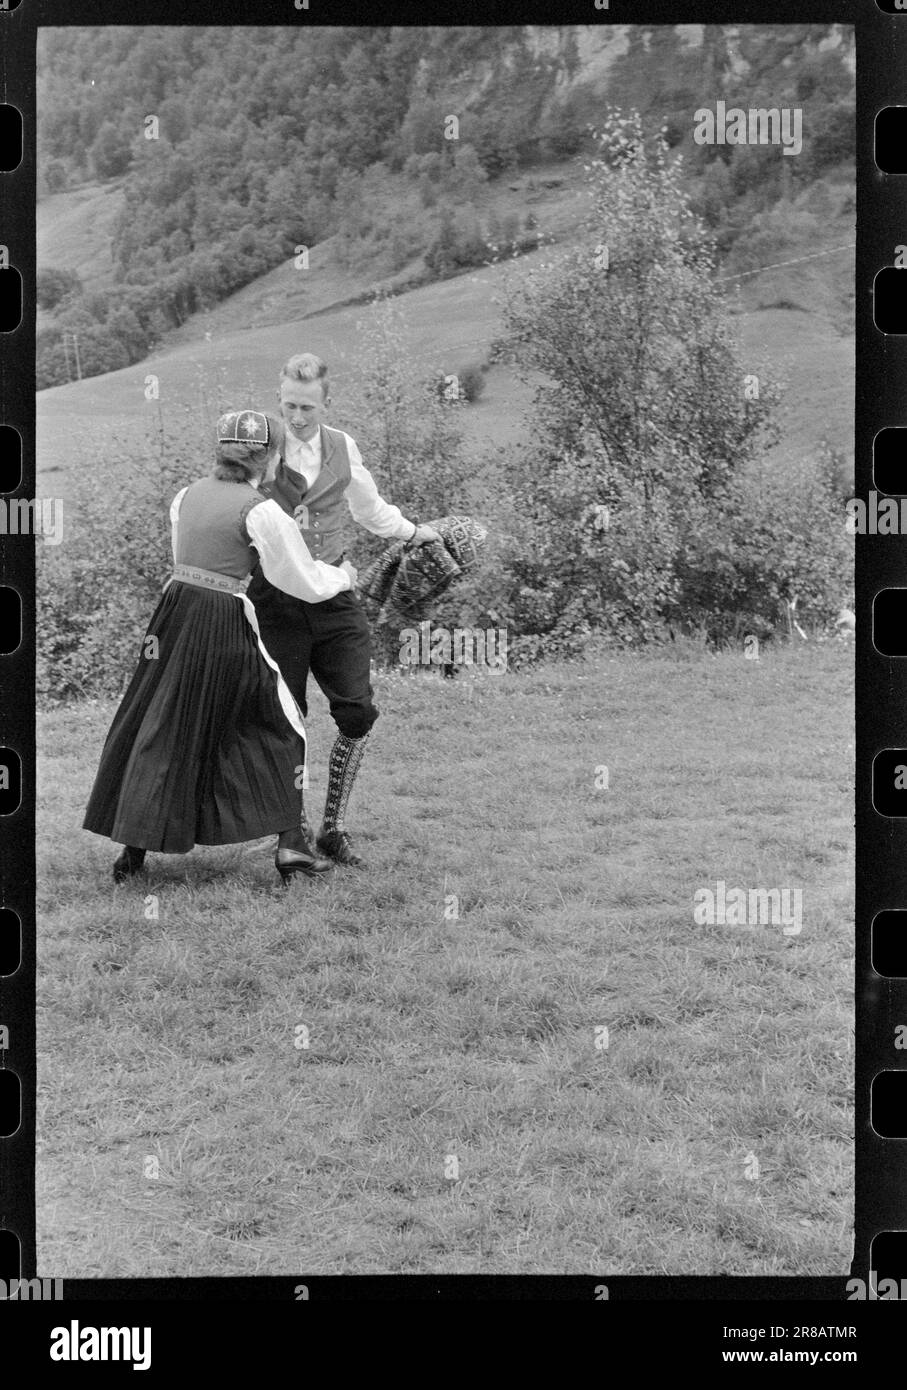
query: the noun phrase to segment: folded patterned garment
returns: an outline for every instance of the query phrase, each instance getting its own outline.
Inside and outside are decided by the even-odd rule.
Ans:
[[[404,541],[396,541],[359,575],[357,586],[368,616],[373,623],[380,624],[401,620],[408,622],[419,621],[431,615],[427,612],[430,603],[476,563],[487,536],[487,529],[468,517],[454,515],[428,522],[443,538],[414,548]]]

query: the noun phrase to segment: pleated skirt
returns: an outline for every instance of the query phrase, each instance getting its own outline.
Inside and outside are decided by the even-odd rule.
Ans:
[[[137,667],[110,727],[83,823],[84,828],[122,843],[152,851],[182,853],[197,845],[220,845],[252,840],[299,824],[301,793],[295,785],[305,757],[303,737],[292,727],[279,703],[277,677],[264,660],[241,600],[235,595],[173,581],[166,589],[148,627]]]

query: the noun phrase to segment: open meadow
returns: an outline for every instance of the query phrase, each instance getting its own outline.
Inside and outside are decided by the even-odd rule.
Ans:
[[[38,555],[38,1274],[62,1278],[342,1274],[843,1275],[851,1262],[853,1218],[853,751],[852,542],[843,525],[854,459],[855,47],[848,25],[587,25],[433,29],[67,28],[42,40],[35,491],[63,503],[64,544]],[[508,669],[461,666],[455,679],[394,665],[395,620],[374,624],[378,719],[346,820],[368,868],[280,887],[270,841],[149,856],[141,879],[113,886],[114,846],[80,828],[105,735],[170,559],[167,509],[175,492],[210,470],[215,418],[224,408],[276,409],[280,366],[303,351],[324,358],[327,423],[354,436],[382,496],[418,523],[458,514],[488,528],[485,557],[446,594],[424,597],[425,621],[506,633]],[[716,101],[807,112],[802,158],[697,139],[695,111]],[[320,822],[334,722],[310,680],[308,818]],[[696,906],[737,890],[750,915],[704,920]],[[364,569],[378,548],[361,530],[347,557]],[[753,901],[792,912],[753,918]]]
[[[38,1274],[59,1277],[404,1272],[816,1275],[845,1272],[850,1258],[852,1166],[852,649],[836,641],[764,648],[758,661],[685,643],[645,654],[609,653],[524,674],[376,676],[380,711],[348,819],[371,871],[334,870],[330,883],[280,889],[266,843],[151,857],[146,879],[118,889],[111,882],[112,845],[78,828],[113,705],[88,702],[39,715]],[[694,894],[723,880],[728,887],[802,889],[802,928],[695,924]],[[310,714],[312,818],[319,815],[331,722],[318,691]]]

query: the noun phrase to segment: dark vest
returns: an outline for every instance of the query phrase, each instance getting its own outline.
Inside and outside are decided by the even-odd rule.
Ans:
[[[176,536],[176,563],[200,568],[243,580],[256,566],[258,558],[246,532],[245,520],[250,510],[264,500],[260,493],[249,484],[206,477],[190,485],[181,501],[177,519]]]
[[[321,470],[310,488],[302,476],[290,468],[281,457],[273,481],[261,484],[261,495],[274,499],[296,521],[305,542],[314,559],[335,565],[341,560],[345,548],[344,527],[349,516],[349,509],[344,495],[351,478],[351,464],[344,434],[327,426],[321,425]]]

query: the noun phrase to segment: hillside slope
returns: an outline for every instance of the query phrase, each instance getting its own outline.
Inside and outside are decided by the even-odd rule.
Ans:
[[[441,277],[485,264],[500,252],[534,245],[539,231],[567,240],[580,213],[582,164],[600,152],[594,133],[608,128],[620,144],[620,121],[611,108],[640,111],[644,127],[682,159],[692,204],[715,234],[722,254],[754,251],[765,262],[790,239],[816,247],[843,206],[833,197],[831,215],[802,219],[801,201],[824,183],[854,181],[853,34],[841,25],[709,26],[550,26],[270,29],[145,27],[48,29],[39,40],[39,189],[74,189],[74,219],[59,202],[42,211],[41,261],[86,271],[89,293],[68,289],[39,324],[36,367],[41,388],[62,384],[71,370],[64,336],[78,333],[82,373],[107,374],[198,333],[191,316],[212,314],[229,296],[275,271],[276,277],[204,324],[203,334],[278,321],[283,312],[308,313],[347,301],[374,285]],[[803,108],[807,138],[796,162],[764,148],[727,151],[694,138],[694,112],[709,94],[745,104]],[[117,220],[114,281],[109,251],[97,244],[112,221],[115,200],[86,218],[90,178],[122,180],[122,216]],[[302,245],[313,248],[319,282],[295,280],[286,306],[286,260]],[[576,162],[557,199],[545,199],[545,167],[570,157]],[[254,54],[257,82],[243,82]]]
[[[285,315],[280,321],[244,329],[234,327],[213,334],[210,342],[196,335],[124,370],[39,393],[37,421],[38,490],[45,495],[66,496],[71,472],[98,451],[98,437],[128,439],[151,425],[157,407],[145,400],[145,379],[152,374],[159,378],[162,411],[185,405],[209,411],[217,400],[273,402],[278,367],[292,353],[310,349],[330,362],[334,384],[333,423],[356,434],[361,422],[348,412],[365,359],[357,326],[368,312],[367,305],[349,305],[307,318],[289,315],[273,285],[259,288],[255,313]],[[846,454],[852,454],[854,347],[853,334],[842,334],[824,313],[790,308],[753,307],[736,318],[745,352],[754,369],[765,368],[787,386],[780,416],[782,438],[769,461],[782,477],[811,459],[822,437]],[[496,297],[513,266],[499,265],[406,292],[398,301],[406,322],[408,354],[424,368],[447,372],[484,357],[500,327]],[[519,444],[530,432],[531,389],[508,368],[496,366],[488,374],[485,395],[461,414],[466,434],[478,449]],[[794,271],[772,273],[768,298],[786,304],[797,290]],[[852,252],[831,259],[840,280],[852,283]],[[219,306],[224,317],[251,313],[249,306]],[[758,306],[761,294],[749,280],[746,294]]]
[[[122,180],[85,184],[68,191],[48,195],[39,201],[36,208],[36,250],[38,267],[71,270],[79,275],[87,290],[103,289],[112,286],[114,268],[110,243],[113,226],[124,205]]]

